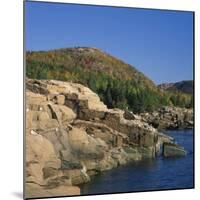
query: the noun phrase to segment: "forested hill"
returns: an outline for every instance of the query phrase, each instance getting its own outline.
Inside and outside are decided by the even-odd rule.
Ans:
[[[44,62],[44,63],[58,66],[62,66],[67,72],[73,68],[82,67],[85,71],[102,72],[114,78],[122,80],[132,80],[134,77],[134,81],[140,84],[140,83],[150,87],[155,88],[155,84],[132,66],[106,53],[99,49],[95,48],[90,48],[84,47],[80,48],[72,48],[60,49],[52,51],[44,52],[46,51],[32,52],[33,53],[27,52],[27,61],[33,61]],[[65,76],[68,78],[66,72]]]
[[[186,81],[182,81],[174,83],[164,83],[159,85],[159,87],[165,90],[175,92],[180,92],[188,94],[193,94],[193,82],[192,80],[188,80]]]
[[[96,48],[78,47],[76,48],[68,48],[49,51],[27,52],[26,57],[26,73],[29,78],[40,79],[55,79],[65,81],[70,81],[80,83],[90,88],[97,93],[107,106],[111,108],[116,107],[124,109],[129,109],[135,112],[151,111],[163,105],[168,105],[184,107],[192,107],[192,100],[191,95],[165,91],[156,86],[150,79],[140,72],[134,67]]]

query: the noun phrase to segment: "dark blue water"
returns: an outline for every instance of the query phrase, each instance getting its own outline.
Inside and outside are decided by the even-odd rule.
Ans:
[[[193,130],[186,130],[182,131],[168,131],[165,133],[175,138],[176,142],[181,145],[188,151],[188,155],[186,157],[174,158],[167,158],[159,157],[155,159],[152,159],[129,164],[129,165],[119,167],[102,173],[91,178],[93,179],[88,183],[81,186],[81,194],[96,194],[109,193],[143,191],[154,190],[173,189],[192,188],[194,187],[193,182],[194,182],[193,171]]]

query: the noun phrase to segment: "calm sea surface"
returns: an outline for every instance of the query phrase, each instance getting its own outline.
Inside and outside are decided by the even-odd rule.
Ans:
[[[93,177],[92,178],[91,182],[81,185],[81,194],[93,194],[110,193],[138,191],[157,190],[168,189],[191,188],[194,186],[193,183],[194,182],[193,177],[193,130],[185,130],[183,131],[166,131],[165,133],[175,138],[176,142],[184,147],[188,151],[188,155],[186,157],[176,158],[169,158],[157,157],[156,159],[152,159],[138,162],[116,168],[102,173]]]

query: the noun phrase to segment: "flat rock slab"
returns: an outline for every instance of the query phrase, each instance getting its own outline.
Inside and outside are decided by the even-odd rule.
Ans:
[[[164,143],[163,146],[163,155],[166,157],[176,157],[185,156],[187,155],[187,151],[182,147],[178,145],[169,143]]]

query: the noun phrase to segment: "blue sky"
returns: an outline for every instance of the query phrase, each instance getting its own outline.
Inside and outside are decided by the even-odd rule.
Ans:
[[[145,74],[157,84],[165,82],[174,82],[182,80],[188,80],[193,79],[193,14],[189,12],[161,11],[157,10],[135,9],[77,5],[67,4],[60,4],[28,2],[26,5],[26,50],[46,50],[69,47],[79,46],[94,47],[99,48],[112,55],[115,56],[132,65]]]

